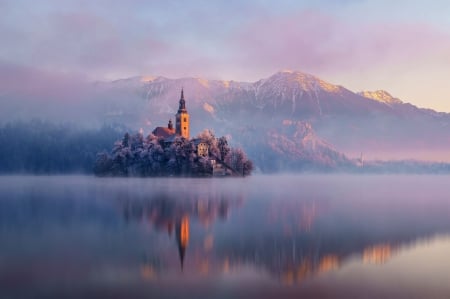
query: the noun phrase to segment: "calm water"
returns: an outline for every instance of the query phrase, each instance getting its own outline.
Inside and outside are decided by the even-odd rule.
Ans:
[[[450,298],[450,176],[299,176],[256,176],[243,179],[104,179],[88,177],[0,177],[0,298]]]

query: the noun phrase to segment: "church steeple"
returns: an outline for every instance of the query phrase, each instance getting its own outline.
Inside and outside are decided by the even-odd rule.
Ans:
[[[187,113],[186,109],[184,95],[184,91],[182,87],[181,92],[181,94],[179,102],[179,108],[178,113],[183,112],[181,111],[186,111]]]
[[[179,102],[179,107],[178,112],[176,115],[176,134],[187,139],[189,139],[189,115],[186,109],[186,102],[184,96],[184,90],[182,87],[181,92],[181,94]]]

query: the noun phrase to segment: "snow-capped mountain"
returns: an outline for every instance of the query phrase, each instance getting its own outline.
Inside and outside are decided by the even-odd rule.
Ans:
[[[379,158],[384,159],[417,159],[450,161],[450,114],[419,108],[396,98],[385,91],[366,91],[357,93],[338,85],[327,82],[310,74],[285,70],[255,82],[245,82],[188,78],[171,79],[159,76],[141,76],[107,82],[91,84],[80,92],[74,92],[82,88],[77,85],[70,94],[65,89],[60,96],[57,92],[52,100],[44,101],[48,94],[39,95],[38,91],[18,96],[12,94],[0,95],[1,99],[10,99],[11,106],[0,111],[2,121],[10,119],[12,115],[28,118],[42,118],[69,121],[86,124],[119,123],[138,130],[142,127],[147,135],[157,126],[164,126],[176,112],[181,89],[184,88],[187,108],[191,116],[191,135],[195,135],[205,128],[212,128],[218,136],[227,135],[233,144],[242,146],[254,159],[272,163],[271,169],[314,161],[324,167],[330,167],[334,164],[349,162],[340,152],[351,158],[360,157],[362,152],[365,159]],[[67,94],[76,100],[62,101]],[[55,116],[48,111],[58,111]]]
[[[358,94],[364,97],[378,101],[389,105],[402,104],[403,104],[403,102],[397,98],[395,98],[390,94],[386,91],[382,90],[378,90],[376,91],[364,91],[358,92]]]
[[[190,78],[170,79],[162,77],[137,77],[104,83],[100,86],[114,92],[121,94],[125,91],[131,94],[137,95],[160,114],[171,114],[175,113],[180,90],[184,87],[192,109],[201,108],[211,114],[232,112],[234,115],[237,105],[241,114],[245,112],[284,117],[289,116],[311,120],[335,116],[348,116],[359,117],[377,114],[394,115],[404,114],[404,110],[393,106],[405,103],[395,98],[385,91],[365,92],[355,93],[341,86],[329,83],[309,74],[291,71],[281,71],[267,78],[251,83],[245,82],[210,80],[198,78]],[[406,103],[410,108],[416,108]],[[418,111],[421,109],[409,109]]]
[[[273,131],[284,132],[288,123],[308,122],[314,129],[316,138],[326,140],[336,148],[352,157],[359,157],[362,151],[368,158],[381,158],[450,160],[446,154],[450,149],[450,115],[427,109],[422,109],[404,102],[384,91],[366,91],[355,93],[341,86],[329,83],[312,75],[294,71],[281,71],[269,77],[253,82],[245,82],[209,80],[198,78],[188,78],[170,79],[162,77],[138,77],[105,83],[101,86],[122,95],[127,93],[140,98],[140,103],[135,110],[134,115],[127,113],[120,114],[129,118],[124,121],[134,121],[133,126],[148,127],[148,131],[157,124],[164,125],[175,113],[181,88],[184,88],[189,112],[192,116],[193,132],[197,132],[206,127],[214,129],[217,134],[226,134],[232,137],[234,141],[244,145],[253,139],[247,134],[266,134]],[[116,109],[122,105],[129,113],[131,101],[118,99]]]

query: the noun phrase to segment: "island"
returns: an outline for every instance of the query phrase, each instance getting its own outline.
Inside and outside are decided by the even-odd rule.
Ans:
[[[157,127],[145,138],[142,131],[135,134],[125,133],[123,140],[116,141],[111,151],[98,153],[93,172],[98,176],[130,176],[145,177],[168,176],[202,177],[217,176],[245,176],[250,175],[253,169],[253,164],[242,149],[230,147],[226,137],[216,138],[214,134],[210,129],[206,129],[194,138],[190,139],[190,116],[186,108],[186,102],[183,89],[181,89],[178,112],[175,116],[176,121],[175,128],[171,119],[166,127]]]

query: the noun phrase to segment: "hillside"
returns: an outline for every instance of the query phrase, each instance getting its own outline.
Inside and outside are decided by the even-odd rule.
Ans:
[[[301,149],[300,145],[288,132],[292,132],[292,126],[300,122],[308,123],[315,132],[314,137],[322,142],[331,150],[337,149],[351,157],[359,157],[362,151],[367,158],[398,159],[419,159],[441,161],[449,161],[450,141],[450,115],[427,109],[422,109],[393,97],[386,91],[363,92],[355,93],[341,86],[332,84],[308,74],[292,71],[282,71],[253,83],[244,82],[209,80],[194,78],[169,79],[162,77],[138,77],[99,84],[98,88],[104,92],[125,95],[133,98],[133,103],[140,97],[142,103],[132,112],[128,101],[115,100],[116,111],[111,110],[106,112],[110,119],[150,129],[157,124],[165,123],[174,115],[180,88],[185,87],[188,109],[193,117],[192,127],[194,132],[206,127],[214,128],[217,134],[230,136],[234,142],[241,143],[246,149],[258,143],[271,148],[277,147],[266,142],[267,137],[277,135],[284,136],[279,140],[288,141]]]

